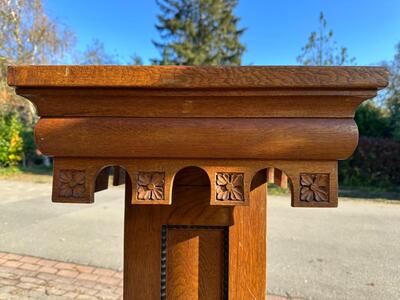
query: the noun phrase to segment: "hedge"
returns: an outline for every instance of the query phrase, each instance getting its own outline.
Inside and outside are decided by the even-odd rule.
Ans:
[[[359,144],[354,154],[349,159],[339,162],[339,181],[343,186],[360,187],[367,187],[399,190],[400,186],[400,142],[397,142],[391,139],[372,137],[360,137]]]

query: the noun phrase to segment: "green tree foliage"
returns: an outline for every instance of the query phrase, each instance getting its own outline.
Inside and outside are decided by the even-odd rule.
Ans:
[[[354,63],[355,59],[348,56],[346,47],[338,47],[336,41],[334,41],[332,29],[328,29],[328,25],[323,13],[321,11],[319,21],[319,29],[311,33],[307,44],[302,49],[302,53],[298,56],[297,61],[304,65],[316,65],[320,66],[343,65]],[[380,137],[388,136],[388,118],[384,111],[378,107],[372,102],[368,102],[361,105],[356,112],[355,119],[358,125],[361,135],[365,136]]]
[[[36,148],[34,143],[33,126],[37,118],[33,105],[15,94],[14,89],[8,87],[6,82],[7,64],[54,64],[75,59],[77,63],[94,64],[111,64],[118,63],[117,56],[106,52],[102,43],[96,39],[83,54],[78,54],[75,48],[75,34],[65,26],[56,20],[49,17],[44,8],[42,0],[0,0],[0,166],[8,166],[16,164],[23,159],[27,162],[37,159]],[[137,56],[133,56],[130,64],[139,64],[142,60]]]
[[[366,102],[359,106],[355,115],[355,119],[362,137],[358,146],[354,154],[348,159],[343,161],[339,161],[339,179],[340,183],[348,186],[373,186],[387,189],[398,185],[398,161],[392,157],[398,157],[399,144],[389,138],[396,135],[397,127],[399,139],[400,137],[400,107],[399,94],[400,44],[398,46],[398,55],[396,55],[394,62],[390,64],[391,76],[388,92],[383,96],[390,100],[387,101],[388,110],[378,106],[372,101]],[[333,31],[328,28],[327,22],[322,12],[319,19],[319,29],[311,34],[306,45],[302,49],[301,54],[297,57],[297,61],[301,64],[306,65],[329,66],[355,64],[355,58],[349,58],[346,47],[338,47],[336,42],[333,37]]]
[[[75,40],[74,34],[66,27],[61,25],[47,15],[45,11],[41,0],[0,0],[0,111],[18,112],[27,122],[31,122],[34,118],[34,110],[28,101],[22,99],[16,96],[12,89],[7,86],[6,81],[6,65],[11,64],[39,64],[54,63],[63,57],[73,47]]]
[[[16,114],[6,114],[0,115],[0,166],[13,166],[18,164],[23,158],[23,150],[24,145],[23,140],[23,125],[21,121]]]
[[[239,18],[235,16],[233,12],[237,4],[237,0],[156,0],[161,12],[158,16],[158,25],[156,25],[161,37],[162,42],[153,41],[154,45],[160,50],[161,55],[161,59],[154,59],[153,63],[165,65],[240,65],[242,56],[245,50],[245,46],[240,42],[240,38],[246,30],[242,28],[238,29]]]
[[[360,135],[362,136],[377,137],[389,137],[390,134],[389,129],[389,119],[387,113],[381,108],[374,104],[374,102],[370,100],[360,105],[356,112],[355,116],[355,120],[358,126]]]
[[[360,137],[358,146],[354,154],[348,159],[343,161],[339,161],[339,180],[342,185],[354,187],[357,186],[362,187],[366,187],[374,189],[395,190],[400,191],[400,174],[399,170],[400,162],[400,143],[392,139],[371,137]]]
[[[305,65],[330,66],[333,65],[347,65],[355,63],[355,58],[350,58],[345,47],[339,47],[334,39],[332,29],[328,28],[327,20],[326,20],[322,11],[319,18],[319,26],[318,30],[311,33],[309,37],[308,42],[302,49],[302,53],[297,58],[297,63]]]
[[[75,43],[75,36],[69,29],[49,17],[44,10],[42,0],[0,0],[0,166],[11,166],[17,164],[24,158],[33,156],[35,152],[33,148],[33,133],[32,126],[36,119],[36,113],[32,104],[16,95],[13,89],[7,86],[6,80],[7,64],[47,64],[56,63],[69,54]]]
[[[392,62],[387,65],[390,71],[390,75],[388,88],[386,90],[387,92],[385,96],[386,102],[387,107],[390,112],[390,128],[392,132],[392,135],[395,140],[400,141],[400,41],[396,46],[396,53]]]

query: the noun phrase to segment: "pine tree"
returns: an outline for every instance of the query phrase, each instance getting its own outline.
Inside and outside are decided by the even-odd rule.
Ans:
[[[336,42],[333,38],[333,31],[328,28],[327,20],[326,20],[322,11],[319,18],[319,26],[318,30],[311,33],[309,37],[308,42],[302,49],[302,53],[297,58],[297,62],[304,65],[322,65],[326,66],[333,65],[346,65],[355,63],[355,58],[349,58],[346,47],[338,47]]]
[[[237,4],[237,0],[157,0],[157,3],[160,8],[161,12],[158,16],[159,23],[156,27],[160,34],[161,42],[153,41],[154,45],[160,50],[161,58],[153,60],[153,63],[163,65],[240,65],[242,56],[245,50],[245,46],[240,42],[240,38],[246,29],[242,28],[238,29],[239,18],[234,15],[233,11]]]
[[[79,64],[86,65],[113,65],[119,64],[119,63],[117,55],[108,53],[105,48],[104,43],[97,39],[94,39],[91,44],[87,45],[87,47],[83,54],[79,59]]]

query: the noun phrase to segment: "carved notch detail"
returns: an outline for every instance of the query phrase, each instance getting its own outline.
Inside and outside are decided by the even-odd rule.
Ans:
[[[216,173],[216,200],[223,201],[244,201],[244,173]]]
[[[164,200],[165,182],[165,172],[139,172],[137,179],[137,200]]]
[[[329,174],[321,174],[317,173],[315,174],[300,174],[300,200],[308,202],[329,202]]]
[[[58,192],[60,197],[71,198],[81,198],[85,197],[86,190],[85,183],[86,179],[86,175],[84,170],[69,170],[65,169],[59,171],[58,184],[59,187]]]

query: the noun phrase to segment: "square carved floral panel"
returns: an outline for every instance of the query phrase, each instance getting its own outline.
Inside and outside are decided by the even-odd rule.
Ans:
[[[165,200],[164,194],[165,190],[165,172],[139,172],[137,179],[137,200]]]
[[[304,173],[300,175],[300,200],[308,202],[329,202],[329,174],[311,173]]]
[[[86,188],[85,184],[86,180],[86,175],[84,170],[61,169],[59,172],[58,181],[58,193],[60,197],[71,198],[80,198],[85,197],[86,192]]]
[[[216,174],[216,200],[221,201],[244,201],[244,173],[234,173],[222,172]]]

